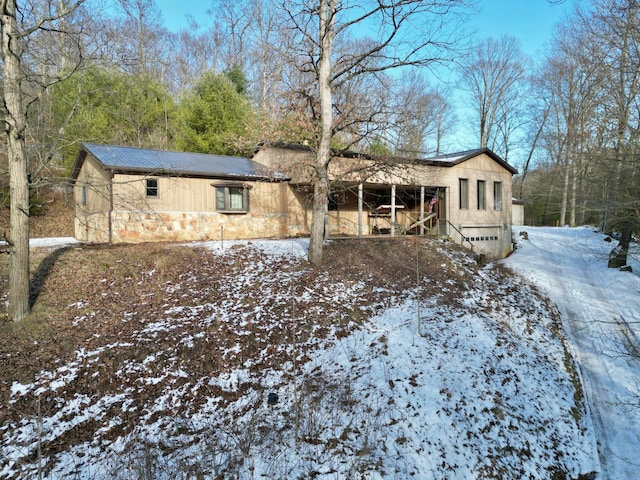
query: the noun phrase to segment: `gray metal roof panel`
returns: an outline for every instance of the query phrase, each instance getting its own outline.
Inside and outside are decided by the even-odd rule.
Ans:
[[[184,152],[155,150],[107,145],[83,144],[83,148],[90,153],[108,169],[125,172],[135,172],[175,174],[187,176],[218,177],[230,178],[235,177],[247,179],[265,179],[285,181],[290,178],[280,173],[247,158],[241,157]]]
[[[419,160],[419,162],[426,164],[433,165],[454,166],[481,154],[486,154],[508,171],[513,174],[518,174],[517,170],[509,164],[487,147],[480,148],[453,153],[441,155],[431,158]]]

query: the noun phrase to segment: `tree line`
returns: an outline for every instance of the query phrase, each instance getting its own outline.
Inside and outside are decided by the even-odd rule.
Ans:
[[[6,187],[11,197],[9,245],[12,259],[10,290],[24,292],[10,296],[10,318],[29,311],[24,291],[28,291],[28,220],[33,198],[29,193],[41,185],[64,184],[81,142],[88,142],[225,154],[248,154],[261,140],[305,143],[316,151],[310,261],[322,262],[322,237],[330,187],[327,173],[332,149],[345,148],[384,155],[418,158],[444,153],[445,149],[489,147],[522,171],[515,181],[514,194],[524,199],[529,224],[601,224],[606,231],[623,231],[623,239],[630,239],[638,224],[638,68],[638,37],[640,30],[637,0],[592,0],[580,3],[559,27],[545,56],[537,62],[526,58],[515,38],[475,38],[463,27],[475,8],[472,0],[393,0],[387,3],[325,0],[312,3],[296,0],[276,3],[265,0],[211,1],[206,19],[189,18],[190,27],[179,32],[167,31],[155,0],[0,0],[2,36],[2,105],[7,147]],[[472,112],[474,137],[467,146],[454,143],[462,121],[457,115],[452,84],[439,83],[444,67],[457,74],[455,88]]]
[[[526,138],[533,154],[523,164],[515,192],[527,202],[529,224],[587,225],[597,225],[607,233],[620,233],[621,239],[615,263],[625,264],[632,235],[640,233],[640,182],[638,176],[640,164],[640,99],[638,92],[640,77],[640,3],[636,0],[592,0],[587,3],[578,3],[566,21],[557,27],[552,44],[531,78],[528,96],[532,99],[527,115],[531,124]]]

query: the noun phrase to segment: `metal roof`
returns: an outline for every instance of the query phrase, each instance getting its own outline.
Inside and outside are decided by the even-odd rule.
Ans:
[[[449,167],[457,165],[481,154],[486,154],[508,171],[513,174],[517,174],[519,171],[509,164],[487,147],[480,148],[448,154],[440,155],[435,157],[419,160],[420,163],[431,165],[440,165]]]
[[[107,145],[99,145],[84,143],[75,164],[73,176],[77,178],[81,164],[84,159],[83,151],[92,154],[107,170],[122,173],[175,174],[188,177],[207,177],[231,179],[285,181],[289,180],[289,177],[247,158],[222,155],[156,150]]]
[[[406,163],[413,163],[447,168],[455,166],[463,162],[480,155],[484,153],[512,174],[518,174],[517,169],[512,166],[490,149],[485,147],[447,154],[443,154],[429,158],[415,158],[391,156],[382,156],[348,150],[334,150],[334,155],[338,157],[349,158],[356,158],[373,159],[382,157],[391,162]],[[292,150],[299,150],[311,151],[310,147],[305,145],[282,143],[273,143],[269,144],[263,144],[260,148],[272,146]]]

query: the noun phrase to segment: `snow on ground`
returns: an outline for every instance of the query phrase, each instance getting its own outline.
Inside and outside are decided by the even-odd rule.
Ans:
[[[504,262],[544,290],[560,309],[572,352],[580,368],[597,440],[600,474],[598,478],[603,480],[634,479],[640,478],[640,253],[637,244],[633,245],[629,260],[633,273],[607,268],[608,255],[616,243],[605,242],[605,236],[594,232],[592,228],[562,228],[522,227],[529,239],[520,238],[517,251]]]
[[[77,244],[79,243],[75,238],[71,237],[54,237],[52,238],[42,238],[30,239],[30,247],[59,247]]]
[[[117,377],[143,372],[160,360],[170,367],[162,376],[137,377],[129,387],[96,398],[80,394],[54,411],[27,416],[19,423],[0,426],[0,478],[28,478],[46,464],[48,479],[191,478],[352,479],[521,479],[576,478],[600,469],[591,419],[597,417],[599,401],[610,402],[611,417],[593,420],[600,440],[610,419],[616,427],[608,432],[604,461],[611,478],[630,479],[630,451],[638,450],[637,410],[626,410],[627,428],[618,428],[624,401],[638,402],[637,367],[623,354],[625,345],[614,337],[616,323],[597,322],[605,316],[586,304],[607,298],[596,294],[596,283],[633,286],[619,291],[612,309],[629,322],[637,321],[638,276],[603,269],[600,257],[590,260],[592,239],[602,240],[587,229],[557,230],[529,229],[529,237],[506,263],[547,289],[565,315],[576,316],[567,324],[571,334],[597,328],[589,346],[582,337],[572,337],[569,347],[580,363],[582,377],[587,381],[592,416],[585,410],[575,385],[577,374],[559,329],[557,310],[518,277],[499,276],[495,264],[481,268],[458,306],[441,302],[427,291],[447,291],[448,284],[431,284],[387,303],[361,309],[370,320],[347,335],[342,331],[329,332],[326,339],[305,344],[294,341],[288,346],[289,361],[257,372],[249,358],[243,366],[214,377],[181,369],[169,350],[125,361]],[[229,256],[229,262],[245,269],[236,278],[245,284],[273,275],[271,295],[282,295],[282,302],[291,303],[289,281],[279,276],[273,265],[304,264],[305,242],[297,241],[208,244],[212,254]],[[132,345],[118,344],[94,351],[78,350],[76,360],[43,371],[32,384],[12,383],[10,404],[35,394],[55,396],[59,386],[72,383],[80,368],[94,363],[110,348],[126,348]],[[258,301],[248,313],[241,298],[230,297],[215,308],[216,318],[196,320],[204,327],[218,320],[242,338],[247,321],[268,314]],[[101,425],[94,437],[45,459],[37,459],[38,446],[42,441],[53,442],[89,421]],[[139,341],[174,330],[177,324],[193,322],[200,306],[167,308],[165,318],[149,319]],[[339,295],[335,302],[346,307],[357,303],[360,285],[325,284],[321,277],[307,296]],[[116,438],[108,433],[132,412],[144,412],[134,430]],[[166,385],[153,403],[137,404],[136,392],[146,385]],[[469,268],[468,257],[451,251],[452,276]],[[207,386],[215,386],[226,398],[213,396],[189,406],[194,397]],[[233,258],[246,258],[243,248],[261,250],[261,260],[250,266]],[[618,382],[598,383],[587,369],[603,371],[607,368]],[[192,331],[178,342],[188,347],[195,337]],[[600,386],[615,388],[609,397],[597,393]],[[277,403],[269,404],[267,393],[277,394]],[[595,355],[610,355],[597,365]],[[574,276],[563,275],[574,264]],[[187,288],[175,283],[166,288]],[[624,431],[629,445],[621,442]],[[628,296],[635,291],[634,305]]]
[[[53,237],[49,238],[38,238],[30,239],[29,243],[30,247],[34,248],[55,247],[60,247],[77,244],[79,243],[75,238],[71,237]],[[0,245],[7,245],[7,241],[0,241]]]

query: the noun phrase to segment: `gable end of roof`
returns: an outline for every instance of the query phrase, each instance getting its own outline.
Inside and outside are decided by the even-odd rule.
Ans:
[[[480,155],[485,154],[512,174],[516,174],[519,172],[490,149],[486,147],[475,149],[455,153],[442,155],[422,160],[419,162],[431,165],[449,167],[455,166]]]

